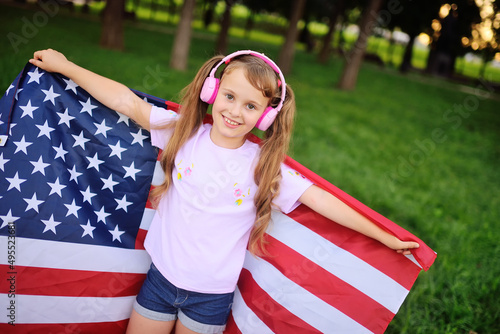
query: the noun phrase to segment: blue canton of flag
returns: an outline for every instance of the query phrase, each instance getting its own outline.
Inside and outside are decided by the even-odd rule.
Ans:
[[[48,73],[28,63],[25,69],[8,89],[0,103],[0,134],[2,138],[0,150],[0,235],[8,235],[8,223],[16,222],[16,236],[20,237],[130,248],[134,248],[139,227],[145,207],[158,152],[151,144],[148,132],[134,124],[132,120],[107,108],[94,99],[71,80],[61,75]]]

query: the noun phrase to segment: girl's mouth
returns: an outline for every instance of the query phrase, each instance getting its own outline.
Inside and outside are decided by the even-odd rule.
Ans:
[[[240,125],[241,125],[241,124],[230,119],[224,116],[222,116],[224,120],[225,124],[231,127],[236,127]]]

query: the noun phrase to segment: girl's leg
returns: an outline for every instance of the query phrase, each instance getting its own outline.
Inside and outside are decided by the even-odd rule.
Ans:
[[[144,333],[153,334],[170,334],[175,324],[175,320],[169,321],[161,321],[149,319],[141,315],[134,310],[133,310],[129,321],[127,329],[126,334],[140,334]]]
[[[184,326],[181,321],[177,320],[176,322],[175,329],[175,334],[198,334],[198,333],[191,330]]]

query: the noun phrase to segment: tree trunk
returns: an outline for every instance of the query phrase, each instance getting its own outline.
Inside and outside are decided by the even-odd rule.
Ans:
[[[216,53],[221,54],[226,54],[227,50],[228,33],[231,23],[231,10],[234,4],[234,0],[226,0],[224,5],[226,5],[221,24],[221,29],[219,33],[216,45]]]
[[[285,41],[281,49],[278,59],[278,64],[283,74],[286,75],[290,73],[293,62],[294,53],[295,49],[295,43],[297,39],[298,33],[298,22],[302,17],[304,11],[306,0],[294,0],[290,17],[289,26],[285,39]]]
[[[172,50],[170,63],[170,67],[177,70],[186,70],[190,46],[191,36],[191,24],[193,16],[195,5],[196,0],[185,0],[182,7],[180,20],[178,24],[175,36],[174,44]]]
[[[359,27],[360,32],[357,40],[347,56],[346,61],[341,78],[338,85],[340,89],[347,90],[351,90],[355,88],[359,72],[367,46],[367,41],[372,32],[377,20],[379,10],[384,0],[371,0],[363,13]]]
[[[124,48],[124,30],[123,26],[125,6],[125,0],[108,0],[105,8],[103,13],[100,46],[109,49],[118,50],[122,51]]]
[[[329,20],[329,29],[323,40],[323,44],[318,56],[318,61],[323,64],[325,64],[329,58],[331,52],[332,46],[331,46],[335,29],[338,19],[339,15],[343,9],[344,1],[342,0],[337,2],[338,3],[332,10]]]
[[[208,29],[209,26],[213,21],[214,14],[215,10],[216,2],[212,0],[205,0],[205,1],[204,5],[205,9],[203,16],[203,20],[205,29]]]
[[[406,73],[411,69],[412,65],[411,63],[412,59],[413,49],[416,36],[415,34],[412,34],[408,36],[410,37],[410,38],[406,46],[402,62],[399,69],[401,73]]]

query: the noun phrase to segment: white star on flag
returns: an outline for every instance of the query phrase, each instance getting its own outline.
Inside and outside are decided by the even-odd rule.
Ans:
[[[53,194],[57,194],[58,196],[62,198],[62,195],[61,190],[65,188],[67,186],[65,185],[61,185],[59,179],[60,178],[56,178],[55,182],[53,183],[48,182],[48,184],[51,188],[51,190],[49,194],[49,196]]]
[[[112,235],[112,241],[118,240],[121,244],[121,235],[126,232],[122,231],[121,232],[118,228],[118,225],[116,225],[114,229],[115,230],[109,230],[109,231]]]
[[[43,175],[45,176],[45,168],[51,164],[47,163],[44,163],[41,155],[38,160],[39,161],[33,162],[35,161],[30,161],[30,162],[34,167],[32,174],[36,173],[34,172],[39,172]]]
[[[91,201],[92,197],[96,196],[98,194],[90,192],[90,187],[89,185],[85,191],[80,191],[83,196],[83,202],[87,202],[91,204]]]
[[[4,215],[0,216],[0,219],[2,219],[2,224],[0,227],[0,229],[6,226],[10,223],[14,222],[20,218],[21,217],[16,217],[12,215],[12,210],[10,209],[7,214],[8,215]]]
[[[90,224],[90,220],[89,220],[86,225],[80,224],[84,231],[82,235],[82,239],[85,235],[88,235],[93,238],[94,238],[93,234],[93,230],[97,227],[95,227]]]
[[[19,88],[16,92],[15,99],[17,101],[19,97],[19,93],[23,90],[23,88]]]
[[[76,168],[76,164],[70,171],[68,168],[69,174],[70,172],[70,177],[69,181],[70,181],[74,180],[78,185],[78,181],[77,178],[83,174],[79,172],[77,172]]]
[[[97,123],[94,123],[94,124],[97,128],[95,135],[100,134],[107,138],[107,131],[111,130],[112,128],[105,125],[105,120],[103,120],[101,124]]]
[[[128,212],[128,206],[132,204],[132,202],[128,202],[126,199],[126,195],[124,195],[122,199],[116,199],[115,197],[115,200],[117,203],[118,204],[116,210],[121,209],[122,209],[126,212]]]
[[[60,117],[60,120],[58,124],[59,125],[63,123],[67,125],[66,126],[70,127],[70,126],[69,122],[75,118],[75,117],[69,115],[69,113],[68,108],[66,108],[64,113],[63,114],[59,113],[56,114]]]
[[[48,220],[41,220],[45,225],[45,227],[42,233],[44,233],[50,230],[51,231],[55,234],[56,234],[56,226],[57,226],[62,223],[54,220],[53,213]]]
[[[33,111],[39,108],[31,105],[31,100],[28,100],[28,102],[26,106],[20,106],[20,107],[23,111],[23,113],[21,117],[22,118],[27,115],[27,116],[31,116],[29,117],[33,118]]]
[[[71,136],[74,138],[75,142],[72,147],[80,146],[84,151],[85,149],[85,143],[86,143],[91,140],[84,137],[83,130],[82,130],[78,136],[74,135]]]
[[[136,133],[131,132],[131,134],[133,137],[132,146],[135,143],[139,143],[142,147],[143,145],[143,141],[148,137],[144,135],[143,136],[142,129],[138,129],[140,130]]]
[[[98,153],[95,153],[94,157],[86,157],[86,158],[89,162],[87,169],[94,168],[99,172],[99,165],[103,163],[104,161],[98,159]]]
[[[39,70],[38,68],[34,68],[36,69],[32,72],[29,72],[27,73],[30,77],[29,81],[26,83],[28,84],[32,82],[36,82],[36,83],[40,84],[40,81],[39,81],[41,77],[44,73],[43,72],[39,72]]]
[[[129,177],[130,177],[135,180],[136,179],[136,175],[139,171],[140,173],[140,169],[136,169],[134,165],[134,162],[132,162],[132,164],[128,167],[125,166],[123,167],[126,171],[126,175],[125,173],[124,178]]]
[[[107,178],[109,179],[101,178],[104,184],[101,190],[108,189],[110,189],[112,193],[113,191],[114,193],[114,186],[118,184],[120,182],[113,181],[112,176],[113,176],[112,174]]]
[[[15,147],[17,147],[14,153],[20,152],[21,150],[24,154],[28,155],[27,151],[27,147],[33,144],[30,142],[25,141],[25,136],[23,136],[21,140],[22,141],[16,142],[13,143],[17,146]]]
[[[71,204],[64,204],[68,210],[66,217],[67,217],[72,214],[73,215],[77,218],[78,218],[78,216],[77,211],[82,207],[80,207],[75,204],[75,201],[74,198]]]
[[[61,95],[56,93],[53,90],[53,86],[51,86],[49,90],[46,90],[42,89],[42,92],[46,95],[43,101],[43,102],[50,101],[55,107],[55,98],[59,97]]]
[[[129,125],[129,117],[123,114],[119,113],[118,114],[119,118],[117,122],[117,124],[121,123],[122,122],[126,124],[128,127]]]
[[[32,198],[30,199],[24,199],[27,203],[28,205],[25,211],[27,212],[28,210],[32,209],[36,211],[37,212],[39,212],[39,205],[45,201],[39,200],[37,199],[36,194],[37,193],[34,193]]]
[[[104,207],[103,207],[98,211],[94,211],[97,217],[97,222],[104,222],[102,223],[106,224],[105,219],[112,214],[105,212]]]
[[[122,159],[121,154],[122,152],[126,151],[126,149],[121,147],[120,144],[120,142],[119,139],[116,145],[109,145],[110,149],[111,147],[112,152],[110,153],[110,157],[116,155],[120,160]]]
[[[61,158],[64,162],[65,160],[65,155],[69,152],[63,149],[63,147],[62,142],[59,146],[60,147],[52,147],[56,152],[56,154],[54,158],[54,160],[58,158]]]
[[[50,139],[50,133],[56,129],[53,128],[48,126],[48,122],[47,119],[43,125],[36,125],[39,129],[40,131],[37,137],[40,137],[44,135],[48,138]]]
[[[4,171],[5,165],[10,159],[4,159],[3,157],[3,153],[0,153],[0,168],[3,172]]]
[[[98,107],[94,105],[92,105],[90,96],[86,102],[79,101],[82,106],[81,113],[86,112],[90,114],[91,117],[92,115],[92,110]]]
[[[76,87],[78,87],[78,86],[73,80],[69,79],[67,79],[63,78],[63,79],[66,83],[65,91],[66,90],[72,90],[76,95],[77,93]]]
[[[14,85],[11,84],[8,88],[5,93],[5,95],[8,95],[11,89],[14,88]]]
[[[18,172],[16,172],[15,176],[12,178],[6,178],[6,179],[10,184],[7,190],[8,191],[14,188],[15,188],[19,191],[21,191],[20,185],[28,179],[20,179],[18,175]]]
[[[11,123],[9,131],[9,135],[12,136],[12,132],[13,128],[18,124],[16,123]]]

